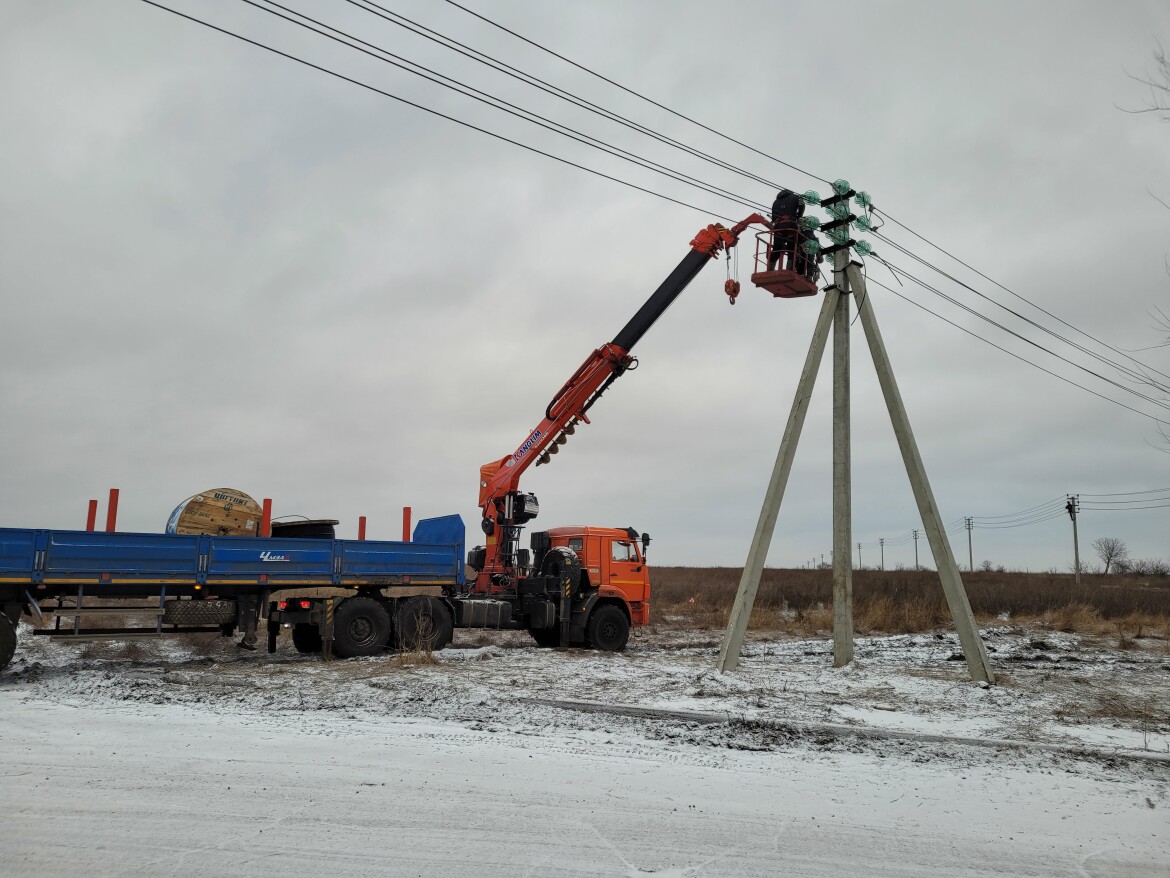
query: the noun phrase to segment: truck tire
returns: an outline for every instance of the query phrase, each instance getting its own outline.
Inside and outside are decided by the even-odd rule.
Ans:
[[[334,628],[333,653],[340,658],[378,655],[388,646],[391,627],[389,614],[382,604],[371,598],[357,596],[344,599],[337,608],[334,617]]]
[[[451,643],[453,636],[453,619],[447,606],[439,599],[423,596],[416,596],[399,600],[395,620],[396,644],[400,649],[415,650],[441,650]]]
[[[12,622],[6,614],[0,614],[0,672],[6,668],[14,655],[17,641],[16,624]]]
[[[322,639],[320,629],[313,623],[296,623],[292,629],[292,642],[298,653],[305,654],[317,654],[322,652]]]
[[[590,647],[598,650],[619,652],[624,650],[628,641],[630,630],[629,621],[621,608],[612,604],[604,604],[595,609],[591,615],[587,628],[587,637]]]

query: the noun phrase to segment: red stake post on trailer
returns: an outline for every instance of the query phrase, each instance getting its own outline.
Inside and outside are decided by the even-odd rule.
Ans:
[[[88,501],[88,511],[87,516],[86,531],[91,532],[95,531],[98,506],[98,502],[95,498]]]
[[[358,522],[358,535],[357,539],[363,542],[366,538],[366,528],[367,520],[366,516],[360,516]]]
[[[119,489],[115,488],[110,488],[107,512],[106,531],[110,533],[115,532],[118,508],[119,493]]]
[[[260,537],[271,537],[272,503],[271,499],[265,498],[262,502],[262,517],[260,527]]]
[[[403,531],[402,542],[411,542],[411,507],[407,506],[403,506]]]

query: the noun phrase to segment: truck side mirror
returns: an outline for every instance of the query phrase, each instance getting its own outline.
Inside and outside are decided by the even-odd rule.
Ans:
[[[647,533],[642,533],[641,537],[642,547],[642,553],[643,559],[644,561],[647,555],[648,546],[651,541],[651,536]]]

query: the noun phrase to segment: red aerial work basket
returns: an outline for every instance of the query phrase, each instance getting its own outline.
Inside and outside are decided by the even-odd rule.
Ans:
[[[751,276],[752,283],[766,290],[776,297],[788,298],[810,296],[817,293],[820,276],[815,254],[807,254],[800,249],[801,236],[796,222],[779,224],[775,229],[758,232],[756,236],[755,270]]]

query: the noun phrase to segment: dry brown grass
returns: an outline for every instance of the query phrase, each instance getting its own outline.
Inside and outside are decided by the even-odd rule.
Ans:
[[[1152,728],[1170,723],[1170,709],[1162,705],[1152,696],[1139,696],[1116,692],[1099,692],[1086,704],[1085,715],[1091,718],[1101,718],[1141,722]]]
[[[983,622],[1003,617],[1056,630],[1098,635],[1117,635],[1120,641],[1146,637],[1170,638],[1170,580],[1161,577],[1086,575],[1078,587],[1071,575],[992,572],[963,573],[963,578],[973,610]],[[950,614],[935,571],[864,571],[854,572],[854,611],[856,628],[860,631],[902,633],[925,631],[950,623]],[[740,568],[698,568],[664,567],[652,571],[651,623],[717,628],[725,626],[741,573]],[[776,629],[811,634],[832,630],[832,574],[830,570],[766,569],[764,573],[749,625],[756,629]]]

